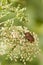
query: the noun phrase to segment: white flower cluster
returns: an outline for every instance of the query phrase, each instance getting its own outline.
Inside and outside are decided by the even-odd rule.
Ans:
[[[25,16],[26,12],[25,14],[26,8],[25,7],[23,8],[22,9],[20,5],[16,6],[18,7],[13,7],[11,2],[10,4],[2,6],[1,5],[2,11],[0,13],[0,19],[8,14],[14,13],[12,14],[16,15],[12,18],[15,20],[21,22],[28,22],[28,19],[26,15]]]
[[[0,55],[2,55],[7,54],[7,58],[8,57],[12,60],[17,61],[19,58],[21,62],[22,61],[25,65],[26,63],[26,61],[32,61],[34,56],[35,57],[38,56],[36,55],[40,53],[40,49],[39,48],[37,35],[34,33],[31,33],[26,27],[18,26],[11,26],[9,27],[1,27],[0,32]],[[25,34],[23,34],[27,32],[29,32],[31,34],[32,34],[32,35],[34,39],[34,41],[32,43],[28,40],[25,38]]]

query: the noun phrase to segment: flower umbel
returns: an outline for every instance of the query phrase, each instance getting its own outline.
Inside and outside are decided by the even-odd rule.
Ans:
[[[33,32],[32,34],[26,27],[18,26],[12,26],[8,27],[1,27],[0,32],[0,55],[2,55],[7,54],[7,58],[8,57],[12,60],[17,61],[19,58],[21,62],[22,61],[25,65],[27,61],[32,61],[34,56],[35,58],[37,55],[38,53],[39,55],[40,50],[38,44],[38,38],[36,34]],[[31,35],[29,36],[30,35],[28,35],[29,40],[26,38],[25,37],[27,32],[29,32],[27,33]],[[31,40],[31,39],[32,38],[35,40]],[[29,37],[32,37],[30,38]]]

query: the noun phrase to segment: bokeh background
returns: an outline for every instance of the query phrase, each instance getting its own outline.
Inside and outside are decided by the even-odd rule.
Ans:
[[[5,1],[8,1],[8,3],[13,2],[13,6],[18,6],[16,5],[21,4],[23,6],[21,7],[26,7],[27,8],[26,13],[27,15],[28,13],[27,17],[28,15],[29,22],[23,24],[23,25],[28,27],[30,31],[31,29],[32,33],[33,31],[38,35],[39,39],[39,45],[41,49],[41,53],[39,57],[35,59],[30,63],[29,61],[27,64],[28,65],[43,65],[43,0],[3,0],[3,4],[6,4]],[[0,58],[0,65],[24,65],[22,63],[18,61],[16,64],[14,61],[12,62],[9,60],[6,61],[4,58],[7,56],[3,56],[1,57]],[[0,19],[0,22],[7,20],[9,18],[11,17],[9,16],[14,17],[14,14],[13,16],[11,12],[10,14],[5,16]],[[0,8],[0,14],[1,12],[1,6]],[[20,24],[18,23],[14,23],[18,25]],[[1,3],[2,0],[0,0]],[[1,5],[1,4],[0,3],[0,5]],[[6,10],[6,12],[7,12],[7,11]],[[5,12],[5,14],[6,14],[6,13]]]

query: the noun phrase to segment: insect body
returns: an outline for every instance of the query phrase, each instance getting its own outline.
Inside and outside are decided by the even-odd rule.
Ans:
[[[25,38],[32,43],[33,41],[34,43],[34,37],[29,33],[31,32],[26,32],[25,34]]]

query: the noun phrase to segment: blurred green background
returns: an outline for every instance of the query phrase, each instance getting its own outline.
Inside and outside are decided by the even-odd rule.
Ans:
[[[26,7],[27,8],[26,13],[27,15],[28,13],[27,17],[28,15],[29,22],[28,23],[24,23],[24,26],[27,26],[29,29],[30,30],[33,32],[33,31],[38,35],[39,39],[39,45],[41,49],[41,53],[39,57],[35,59],[30,63],[29,61],[27,64],[28,65],[43,65],[43,0],[7,0],[9,2],[7,3],[13,2],[13,6],[17,6],[17,4],[21,4],[23,6],[21,7]],[[3,59],[7,56],[3,56],[1,57],[0,55],[0,65],[24,65],[22,63],[18,61],[16,64],[14,61],[12,62],[9,60],[5,60]],[[0,22],[2,22],[8,19],[9,18],[13,18],[14,17],[14,13],[9,13],[11,14],[8,14],[5,16],[1,18],[0,17]],[[7,4],[5,2],[6,0],[3,0],[3,4]],[[0,8],[0,14],[1,12],[1,6]],[[18,23],[14,23],[18,25],[20,24]],[[0,0],[1,3],[2,0]],[[7,12],[7,11],[6,10],[6,12]]]

